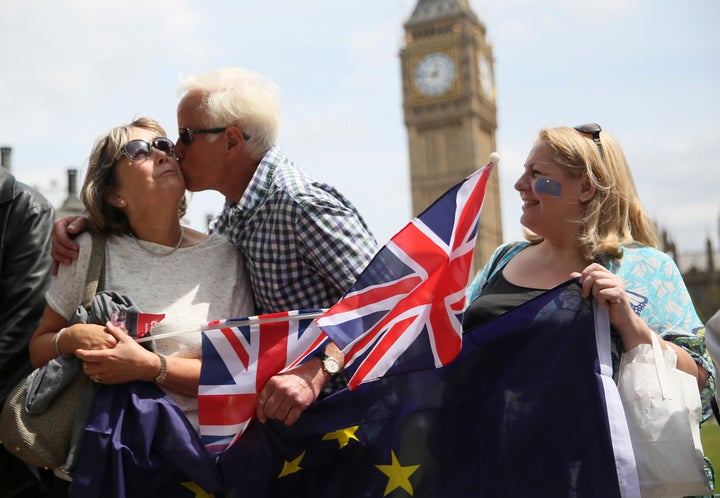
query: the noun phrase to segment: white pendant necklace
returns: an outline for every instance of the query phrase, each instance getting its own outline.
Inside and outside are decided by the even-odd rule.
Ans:
[[[142,244],[140,240],[136,238],[134,234],[131,233],[130,235],[140,248],[146,252],[152,255],[159,257],[169,256],[178,250],[183,240],[184,236],[184,230],[181,224],[180,229],[180,235],[178,240],[176,244],[173,248],[166,252],[160,252],[152,250]]]

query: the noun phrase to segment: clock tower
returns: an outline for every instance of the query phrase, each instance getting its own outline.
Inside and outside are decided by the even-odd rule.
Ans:
[[[486,29],[469,6],[468,0],[418,0],[416,7],[405,25],[405,46],[400,53],[402,73],[404,117],[408,135],[413,211],[416,216],[445,192],[474,171],[487,164],[489,155],[496,150],[497,117],[492,48],[485,38]],[[487,261],[495,248],[503,242],[497,167],[491,175],[486,192],[475,254],[475,271]]]

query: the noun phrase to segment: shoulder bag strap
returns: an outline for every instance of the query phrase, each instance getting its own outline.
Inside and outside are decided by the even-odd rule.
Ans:
[[[83,302],[83,306],[89,309],[96,293],[104,287],[106,237],[104,234],[96,233],[91,231],[92,242],[92,246],[86,284]]]

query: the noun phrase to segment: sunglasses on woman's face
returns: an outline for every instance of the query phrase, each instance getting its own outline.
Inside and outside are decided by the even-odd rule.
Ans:
[[[169,139],[165,137],[159,137],[154,139],[151,143],[141,139],[132,140],[123,146],[116,160],[123,154],[133,161],[145,160],[152,154],[152,146],[170,156],[175,157],[175,144]]]

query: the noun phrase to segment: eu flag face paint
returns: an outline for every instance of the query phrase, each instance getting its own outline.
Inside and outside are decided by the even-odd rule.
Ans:
[[[562,186],[561,183],[555,180],[547,178],[538,178],[535,183],[535,192],[550,195],[556,197],[560,197],[561,195]]]

